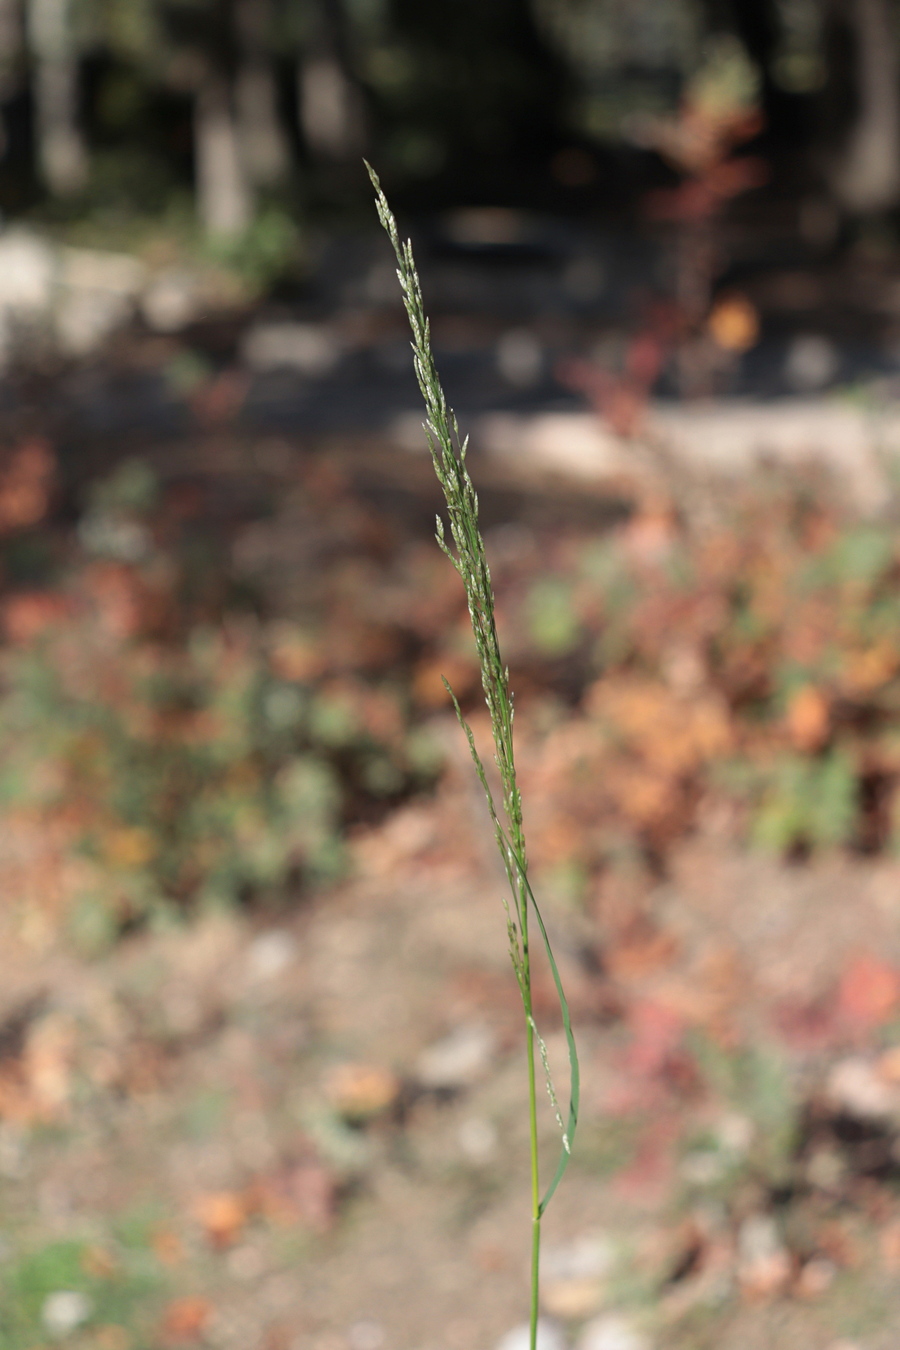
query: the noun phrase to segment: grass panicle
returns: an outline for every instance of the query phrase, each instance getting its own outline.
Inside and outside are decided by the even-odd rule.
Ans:
[[[484,542],[479,528],[477,496],[466,463],[467,439],[461,439],[456,419],[446,400],[435,365],[420,284],[410,240],[401,241],[395,220],[374,169],[366,164],[375,192],[379,219],[389,237],[397,260],[397,273],[411,329],[414,368],[426,408],[425,431],[437,477],[446,501],[450,536],[440,515],[436,521],[436,541],[458,572],[464,588],[480,666],[483,690],[489,714],[502,795],[499,811],[471,729],[448,682],[444,682],[469,745],[473,763],[486,798],[489,814],[509,885],[511,901],[504,897],[511,959],[524,1008],[528,1073],[532,1215],[532,1250],[530,1328],[531,1350],[536,1348],[541,1218],[569,1162],[577,1123],[579,1096],[579,1067],[568,1005],[543,919],[529,883],[521,795],[517,782],[513,738],[514,707],[508,669],[502,660],[495,619],[495,602]],[[545,1043],[538,1032],[533,1013],[529,919],[534,916],[552,974],[560,1006],[570,1062],[570,1096],[567,1122],[563,1121],[551,1075]],[[535,1070],[536,1050],[545,1072],[548,1094],[562,1134],[559,1161],[549,1185],[541,1195],[538,1163]]]

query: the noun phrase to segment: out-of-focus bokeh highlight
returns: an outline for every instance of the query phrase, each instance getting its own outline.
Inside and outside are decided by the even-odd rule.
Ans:
[[[569,991],[583,1060],[584,1108],[577,1154],[546,1222],[541,1350],[895,1350],[900,1300],[900,9],[886,0],[0,0],[0,1344],[0,1350],[523,1350],[529,1234],[522,1029],[489,824],[441,678],[448,677],[483,743],[484,709],[460,583],[431,537],[438,505],[398,287],[361,158],[372,161],[417,251],[440,370],[470,445],[512,683],[531,866]],[[564,1096],[564,1050],[548,973],[537,971],[537,1010]]]

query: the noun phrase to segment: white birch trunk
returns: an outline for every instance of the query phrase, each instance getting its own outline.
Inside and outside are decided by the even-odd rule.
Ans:
[[[255,59],[242,65],[238,73],[236,85],[236,107],[241,153],[247,174],[251,182],[261,187],[273,186],[284,179],[289,165],[289,152],[286,137],[278,119],[276,82],[271,64],[263,59]]]
[[[35,105],[38,162],[41,175],[47,187],[54,195],[69,195],[82,189],[87,181],[88,163],[87,149],[78,122],[79,67],[73,32],[70,0],[28,0],[27,20],[28,40],[34,63],[33,82]]]
[[[195,173],[198,214],[205,229],[210,236],[225,239],[236,238],[248,228],[253,218],[253,193],[243,162],[236,121],[232,107],[229,86],[224,78],[208,77],[195,97],[194,116]]]
[[[335,57],[330,54],[317,54],[301,62],[298,71],[298,90],[300,123],[306,143],[313,153],[327,159],[345,160],[363,152],[364,144],[364,116],[359,94]]]
[[[289,167],[290,155],[286,134],[279,120],[277,86],[268,43],[271,20],[271,0],[238,0],[235,12],[240,58],[235,91],[240,144],[246,171],[252,183],[262,187],[272,186],[283,179]]]
[[[850,212],[865,213],[887,209],[900,199],[900,66],[890,4],[885,0],[850,0],[850,16],[855,31],[857,50],[856,86],[859,103],[858,117],[833,176],[833,187],[840,201]]]

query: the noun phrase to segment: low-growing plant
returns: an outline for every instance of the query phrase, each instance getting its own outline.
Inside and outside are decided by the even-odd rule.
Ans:
[[[83,948],[99,950],[125,926],[181,910],[254,898],[277,900],[291,885],[332,879],[343,869],[343,830],[354,818],[428,781],[414,739],[406,734],[400,696],[352,682],[290,678],[282,669],[285,629],[236,625],[194,630],[183,645],[166,646],[133,639],[111,647],[89,616],[75,615],[49,630],[32,645],[4,652],[0,709],[0,813],[47,824],[74,866],[64,921]]]
[[[146,1311],[158,1294],[161,1274],[151,1253],[138,1246],[117,1243],[109,1249],[77,1239],[54,1241],[19,1254],[5,1265],[0,1278],[0,1350],[21,1350],[56,1338],[70,1344],[75,1337],[94,1344],[105,1343],[103,1334],[112,1344],[127,1343],[139,1348],[153,1343]]]
[[[444,682],[467,740],[487,806],[510,891],[511,903],[504,898],[510,954],[524,1010],[528,1082],[532,1223],[530,1347],[536,1350],[538,1320],[541,1219],[567,1167],[573,1145],[579,1107],[579,1066],[567,1001],[543,919],[529,881],[521,795],[518,788],[513,739],[513,700],[508,668],[503,664],[496,626],[494,592],[479,521],[477,496],[466,465],[467,440],[461,440],[456,419],[445,398],[432,353],[429,327],[410,241],[401,244],[396,222],[373,168],[367,166],[375,190],[379,218],[390,239],[398,264],[398,276],[413,337],[412,345],[415,370],[427,413],[425,429],[437,477],[445,498],[449,520],[449,542],[443,520],[437,516],[437,542],[458,572],[464,587],[480,668],[482,685],[491,725],[495,759],[501,781],[499,810],[472,731],[448,682]],[[536,1026],[533,1008],[530,927],[532,915],[536,921],[555,985],[568,1047],[570,1082],[568,1117],[564,1124],[550,1073],[546,1046]],[[548,1090],[562,1136],[558,1165],[543,1195],[539,1175],[536,1076],[536,1055],[540,1055]]]

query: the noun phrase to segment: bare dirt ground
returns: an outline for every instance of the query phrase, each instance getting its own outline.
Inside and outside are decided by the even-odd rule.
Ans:
[[[8,945],[4,1092],[30,1093],[31,1126],[9,1116],[0,1133],[7,1264],[15,1253],[68,1240],[84,1244],[83,1265],[97,1286],[119,1284],[126,1308],[69,1335],[77,1345],[199,1343],[320,1350],[389,1346],[404,1350],[467,1350],[492,1345],[524,1316],[528,1229],[521,1033],[495,877],[482,849],[464,764],[458,763],[435,800],[406,807],[355,840],[356,878],[270,925],[224,913],[201,917],[191,929],[127,938],[104,963],[83,964],[50,945],[38,960]],[[900,1207],[893,1193],[889,1116],[866,1108],[864,1074],[855,1100],[826,1101],[834,1062],[866,1064],[847,1003],[836,1009],[834,993],[851,952],[861,963],[899,960],[900,867],[827,859],[808,868],[761,861],[707,836],[683,845],[650,903],[655,929],[611,949],[605,970],[597,930],[550,898],[548,908],[573,996],[586,1087],[579,1149],[546,1224],[545,1305],[573,1336],[593,1326],[591,1345],[821,1350],[846,1345],[888,1350],[900,1317],[896,1275]]]

